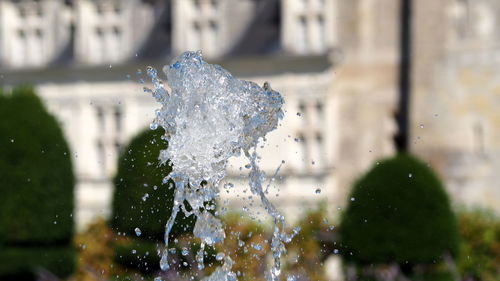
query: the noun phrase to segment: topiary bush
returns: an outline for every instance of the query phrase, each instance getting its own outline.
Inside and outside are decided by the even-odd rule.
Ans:
[[[458,234],[456,221],[447,195],[440,181],[429,167],[412,156],[401,154],[378,163],[354,184],[347,208],[342,216],[340,233],[343,247],[341,253],[345,261],[359,265],[385,264],[398,263],[403,270],[412,268],[416,265],[429,265],[439,262],[445,254],[456,255],[458,247]]]
[[[0,92],[0,215],[0,279],[7,280],[9,275],[13,280],[23,275],[23,280],[33,275],[34,269],[42,267],[63,277],[71,273],[74,266],[74,255],[71,243],[73,232],[73,210],[74,178],[69,150],[61,129],[55,118],[47,112],[44,106],[31,87],[24,86],[15,88],[9,93]]]
[[[164,228],[172,210],[174,194],[174,184],[171,179],[165,184],[161,182],[171,171],[171,167],[167,165],[159,165],[158,157],[161,150],[166,148],[167,143],[160,138],[164,133],[163,129],[158,128],[157,130],[145,130],[133,139],[120,156],[117,174],[114,180],[115,188],[112,207],[111,227],[115,232],[135,238],[135,242],[128,243],[129,246],[117,245],[115,250],[122,254],[115,256],[116,260],[124,266],[147,270],[152,267],[156,268],[159,260],[155,250],[147,259],[152,266],[145,266],[139,262],[135,264],[131,262],[137,259],[126,254],[138,249],[154,248],[156,244],[163,243]],[[192,231],[195,221],[194,216],[186,217],[179,211],[170,235],[175,236]],[[136,228],[142,233],[137,237]]]

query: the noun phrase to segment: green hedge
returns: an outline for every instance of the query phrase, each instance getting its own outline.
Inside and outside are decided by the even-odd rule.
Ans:
[[[74,178],[70,153],[62,131],[56,119],[48,113],[41,101],[34,93],[33,88],[24,86],[15,88],[9,93],[0,92],[0,215],[0,248],[0,260],[8,262],[10,268],[28,269],[25,265],[54,265],[47,262],[58,258],[49,256],[53,247],[61,248],[68,252],[73,252],[69,249],[73,233],[73,212]],[[38,261],[34,259],[36,250],[44,253],[44,259]],[[7,273],[7,268],[1,261],[0,276]],[[71,271],[73,264],[71,257],[65,266],[69,270],[65,274]],[[50,271],[57,272],[60,266],[46,268]]]
[[[65,277],[70,275],[73,271],[76,265],[75,254],[75,249],[69,246],[53,247],[43,246],[45,247],[36,247],[8,247],[4,248],[0,247],[0,280],[6,281],[9,280],[36,280],[36,271],[42,268],[48,270],[53,274],[60,277]]]
[[[440,261],[444,254],[456,255],[458,247],[458,234],[456,222],[448,197],[440,181],[428,166],[411,156],[405,155],[399,155],[393,158],[382,161],[356,182],[349,200],[349,204],[342,218],[340,231],[343,247],[341,254],[346,261],[361,265],[375,264],[398,263],[404,268],[411,267],[416,264],[432,264]]]
[[[115,254],[114,260],[118,263],[125,267],[129,268],[133,268],[138,270],[143,273],[152,273],[158,271],[159,267],[160,258],[157,253],[157,244],[161,242],[153,242],[147,241],[143,239],[135,239],[129,244],[124,245],[122,244],[117,244],[114,246]]]
[[[139,239],[150,239],[163,242],[164,227],[170,215],[173,204],[174,184],[170,179],[165,185],[161,181],[172,171],[169,165],[159,166],[158,158],[160,151],[166,148],[166,142],[161,139],[163,129],[151,130],[147,129],[134,138],[121,155],[119,161],[117,174],[114,180],[115,189],[113,200],[111,225],[114,231],[135,236],[135,228],[139,228],[142,233]],[[172,230],[172,236],[187,232],[191,232],[195,221],[193,216],[186,218],[180,211]]]

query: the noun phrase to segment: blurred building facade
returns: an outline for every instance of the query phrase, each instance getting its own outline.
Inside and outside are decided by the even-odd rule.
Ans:
[[[124,145],[137,133],[149,125],[158,106],[148,94],[142,92],[142,71],[149,64],[159,69],[182,51],[201,49],[209,62],[220,64],[238,77],[260,83],[267,81],[285,96],[286,118],[261,150],[263,168],[270,176],[284,159],[284,164],[275,183],[280,192],[273,200],[288,217],[297,217],[307,207],[326,199],[332,211],[343,204],[352,182],[378,159],[395,153],[393,138],[397,130],[394,116],[397,111],[399,46],[399,0],[358,0],[352,1],[324,0],[72,0],[2,0],[0,4],[0,83],[7,86],[19,83],[33,83],[49,108],[61,122],[73,152],[77,180],[76,217],[80,228],[99,214],[107,217],[112,197],[112,178],[115,174],[117,157]],[[498,114],[499,76],[493,71],[499,57],[498,26],[499,5],[493,0],[436,0],[414,1],[414,42],[413,93],[411,103],[411,149],[435,167],[458,203],[500,206],[500,190],[495,190],[496,170],[500,169]],[[244,190],[240,168],[246,163],[234,160],[227,179]],[[240,192],[223,193],[229,204],[246,205]]]
[[[499,72],[500,60],[500,2],[491,0],[461,0],[431,1],[415,1],[414,65],[413,82],[411,150],[427,160],[440,174],[445,180],[448,189],[457,204],[470,207],[477,206],[491,208],[500,213],[500,188],[498,188],[500,165],[500,76]]]
[[[324,195],[335,196],[336,178],[333,167],[337,137],[335,129],[338,102],[332,94],[333,59],[329,55],[334,46],[334,0],[295,1],[261,0],[152,0],[86,0],[64,1],[60,0],[20,1],[0,1],[0,55],[1,83],[7,86],[19,83],[33,83],[49,108],[61,122],[73,153],[77,179],[76,214],[78,227],[82,227],[96,216],[108,216],[112,197],[112,179],[116,171],[117,158],[121,150],[135,134],[148,127],[158,106],[152,97],[142,91],[141,70],[151,65],[159,69],[182,51],[201,49],[209,62],[220,64],[238,77],[262,83],[269,81],[273,87],[285,95],[287,116],[279,130],[271,135],[268,144],[262,151],[264,168],[270,175],[285,159],[278,185],[282,191],[276,201],[285,212],[300,214],[300,207],[307,203],[313,206],[318,200],[315,189],[322,188]],[[242,164],[235,160],[228,179],[239,183]],[[225,194],[230,203],[238,200],[239,194]],[[241,203],[233,203],[241,208]]]

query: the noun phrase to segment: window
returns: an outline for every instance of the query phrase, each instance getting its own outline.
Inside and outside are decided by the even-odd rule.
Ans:
[[[118,157],[122,144],[122,138],[124,126],[123,121],[123,110],[121,106],[114,106],[106,103],[102,103],[95,108],[96,118],[97,138],[96,143],[99,163],[102,163],[102,176],[108,176],[114,173],[116,158]]]
[[[322,52],[321,51],[326,49],[326,42],[325,37],[326,31],[325,26],[325,22],[324,18],[322,14],[318,14],[320,15],[317,15],[317,36],[316,41],[318,45],[318,51]]]
[[[99,64],[116,62],[123,58],[126,48],[124,43],[125,33],[128,29],[124,29],[120,18],[124,8],[119,1],[115,2],[97,2],[96,0],[95,10],[97,17],[95,17],[93,21],[94,30],[94,38],[88,42],[88,46],[89,50],[87,54],[87,62]]]
[[[307,35],[308,34],[307,29],[307,22],[305,16],[299,16],[298,24],[297,37],[297,47],[300,53],[306,53],[307,51],[308,44],[307,43],[308,40]]]
[[[185,45],[179,48],[183,50],[187,49],[192,50],[203,50],[204,55],[211,56],[217,55],[219,51],[220,28],[218,14],[219,2],[214,0],[192,0],[191,5],[184,6],[191,9],[190,11],[186,11],[186,15],[190,15],[185,17],[185,24],[181,25],[186,34]]]
[[[218,35],[217,37],[218,30],[217,23],[213,20],[212,19],[209,23],[208,28],[206,35],[206,49],[209,54],[212,54],[216,52],[217,48],[217,41]]]
[[[117,133],[120,133],[122,130],[122,113],[121,108],[117,106],[114,111],[115,127]]]
[[[39,7],[41,6],[37,7],[36,11],[36,15],[39,17],[42,17],[43,15],[43,11],[41,7]]]
[[[104,14],[104,11],[102,6],[100,5],[96,5],[96,13],[100,16]]]
[[[322,53],[327,50],[328,40],[327,41],[328,33],[332,31],[327,28],[326,10],[328,9],[327,1],[311,0],[298,0],[296,1],[285,1],[284,6],[284,20],[283,29],[284,35],[283,39],[285,40],[284,45],[293,52],[301,54],[316,53]]]
[[[484,127],[482,123],[482,122],[477,121],[473,126],[474,146],[474,152],[478,155],[484,155],[485,153],[485,146]]]
[[[323,101],[317,101],[315,105],[315,109],[316,113],[317,121],[322,124],[323,123],[324,123],[326,117],[325,114],[324,110],[324,106],[322,102]]]
[[[27,13],[26,8],[22,7],[24,6],[19,6],[18,10],[18,14],[21,19],[25,19],[27,17]]]
[[[118,61],[120,58],[122,42],[122,33],[120,27],[116,26],[113,26],[112,29],[109,40],[110,40],[109,45],[108,51],[108,55],[110,59],[110,61]]]
[[[103,176],[105,176],[106,166],[106,152],[103,142],[102,144],[102,140],[98,140],[97,143],[98,163],[102,165],[101,174]]]
[[[121,13],[121,8],[119,4],[116,4],[114,7],[114,12],[117,16],[118,15]]]
[[[192,50],[196,50],[201,49],[201,30],[200,26],[198,22],[194,22],[192,26],[192,28],[190,36],[190,41],[189,45],[190,45]]]
[[[299,100],[297,107],[298,115],[300,119],[299,122],[298,140],[300,143],[300,152],[304,162],[304,168],[314,170],[324,167],[326,161],[325,161],[324,156],[326,147],[325,146],[325,130],[329,130],[325,126],[325,118],[324,101],[320,98],[307,98],[309,99]]]
[[[104,112],[102,107],[97,107],[96,110],[97,124],[99,128],[99,132],[104,132],[105,130]]]
[[[455,9],[454,13],[455,19],[455,26],[458,39],[464,39],[470,36],[471,22],[471,9],[469,0],[458,0],[455,4]]]
[[[95,32],[94,39],[92,43],[93,47],[91,50],[91,55],[94,62],[100,62],[103,60],[104,56],[104,43],[105,45],[104,38],[104,33],[102,28],[98,27],[96,29],[95,27]]]
[[[29,48],[30,52],[29,58],[30,60],[30,64],[35,65],[41,65],[43,62],[43,33],[41,29],[37,28],[38,29],[35,29],[34,35],[31,39],[32,43]]]
[[[21,29],[19,29],[18,31],[17,29],[16,39],[14,43],[15,44],[13,49],[12,64],[16,66],[22,66],[26,64],[27,54],[27,44],[25,31]]]
[[[324,159],[323,161],[325,148],[324,145],[324,140],[323,136],[321,132],[317,132],[315,137],[314,152],[313,158],[311,160],[311,164],[320,167],[324,164]]]

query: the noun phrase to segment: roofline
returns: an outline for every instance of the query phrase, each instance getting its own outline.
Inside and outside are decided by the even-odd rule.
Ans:
[[[35,84],[40,84],[49,82],[56,83],[65,83],[75,81],[89,81],[93,82],[108,81],[125,81],[130,79],[127,75],[134,77],[138,69],[144,70],[149,65],[161,69],[165,64],[169,64],[174,57],[171,57],[163,61],[153,60],[137,60],[119,64],[97,65],[92,66],[80,64],[56,65],[42,68],[30,69],[0,69],[0,84],[11,85],[24,83]],[[210,63],[219,64],[236,76],[240,77],[276,75],[282,73],[297,73],[320,72],[329,69],[334,63],[328,55],[312,55],[304,56],[282,55],[250,56],[228,57],[216,59],[206,59]]]

